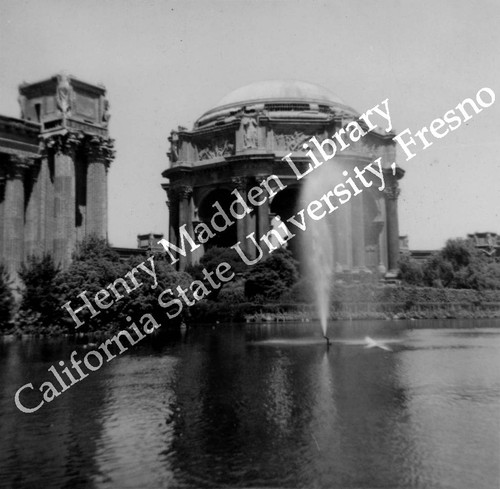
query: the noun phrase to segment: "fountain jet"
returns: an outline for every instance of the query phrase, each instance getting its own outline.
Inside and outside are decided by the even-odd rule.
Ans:
[[[331,288],[334,281],[334,240],[335,224],[329,215],[321,219],[312,221],[309,226],[305,238],[304,257],[307,264],[315,299],[318,316],[322,327],[323,337],[327,338],[327,325],[330,309]],[[307,202],[312,202],[330,189],[340,177],[341,172],[338,166],[330,162],[315,170],[304,182],[301,198]],[[326,344],[329,345],[329,339]]]

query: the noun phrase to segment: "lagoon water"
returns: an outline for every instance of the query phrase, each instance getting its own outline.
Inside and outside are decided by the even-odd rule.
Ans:
[[[222,325],[192,329],[186,337],[161,338],[134,348],[79,383],[31,416],[15,409],[14,392],[24,383],[51,380],[46,368],[62,359],[67,361],[73,348],[86,353],[74,338],[48,339],[0,340],[0,488],[248,488],[418,488],[489,489],[500,486],[500,326],[497,320],[389,321],[340,322],[329,324],[328,335],[335,341],[327,352],[319,323]],[[390,341],[392,352],[363,348],[364,336]]]

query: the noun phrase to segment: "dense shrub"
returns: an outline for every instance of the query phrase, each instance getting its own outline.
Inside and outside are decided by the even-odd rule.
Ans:
[[[186,289],[192,283],[192,278],[186,273],[176,272],[167,262],[162,254],[154,255],[154,265],[158,283],[156,289],[152,289],[153,279],[148,273],[140,272],[135,275],[141,285],[134,289],[129,279],[125,277],[125,283],[132,289],[128,291],[120,281],[129,271],[140,263],[146,261],[145,265],[150,268],[147,256],[136,256],[122,261],[118,254],[111,249],[105,240],[95,237],[87,237],[77,247],[70,265],[65,271],[58,270],[49,254],[39,257],[31,256],[21,268],[19,274],[23,284],[21,304],[15,321],[21,331],[31,333],[64,332],[74,332],[77,328],[77,324],[63,305],[68,302],[73,310],[79,309],[85,302],[78,296],[84,292],[87,298],[94,304],[96,293],[114,283],[118,292],[123,296],[118,299],[112,292],[103,302],[111,304],[107,309],[94,306],[98,313],[92,318],[92,311],[86,307],[77,313],[77,317],[85,323],[78,328],[78,332],[93,331],[112,331],[126,326],[125,318],[130,315],[134,321],[146,313],[151,313],[160,323],[166,320],[165,309],[159,306],[158,297],[164,290],[171,289],[174,293],[162,296],[165,301],[177,295],[175,289],[179,285]],[[5,310],[1,317],[6,319],[12,303],[7,289],[2,292],[3,281],[7,279],[2,275],[0,267],[0,313]],[[182,312],[175,321],[180,321],[190,313],[186,306]]]
[[[119,255],[111,249],[104,239],[92,236],[83,240],[78,246],[73,256],[73,260],[68,268],[59,274],[57,282],[61,295],[61,299],[58,305],[59,310],[63,312],[62,319],[69,331],[75,331],[76,323],[66,310],[62,308],[64,303],[71,302],[70,306],[75,310],[83,305],[83,300],[77,296],[85,291],[88,298],[93,302],[93,298],[98,291],[104,288],[118,278],[123,276],[128,271],[125,266],[120,260]],[[119,312],[123,305],[123,301],[117,301],[107,309],[97,309],[100,312],[91,319],[91,311],[87,307],[78,313],[78,318],[86,323],[80,327],[79,331],[105,330],[110,328],[116,323]]]
[[[296,303],[314,303],[315,297],[315,290],[313,282],[310,278],[302,277],[294,284],[280,297],[283,302]]]
[[[33,255],[29,257],[26,262],[21,265],[19,272],[19,276],[23,283],[20,307],[16,321],[21,327],[35,323],[37,329],[42,330],[45,328],[52,327],[60,322],[61,314],[61,297],[57,282],[59,270],[50,255],[46,254],[39,257]]]
[[[468,242],[462,239],[453,239],[447,241],[445,246],[422,265],[408,257],[403,257],[400,261],[400,277],[403,283],[410,285],[425,286],[440,288],[485,290],[490,289],[500,289],[500,263],[493,257],[488,256]]]
[[[187,268],[186,271],[192,278],[199,280],[205,280],[203,273],[204,268],[209,272],[213,272],[222,262],[226,262],[231,266],[231,270],[238,276],[244,275],[248,267],[241,259],[236,251],[230,248],[213,247],[208,249],[201,259],[199,264],[193,265]],[[225,283],[219,289],[211,290],[208,299],[213,300],[217,300],[220,293],[229,285]]]
[[[106,302],[112,303],[108,309],[100,309],[97,315],[91,318],[91,311],[87,308],[78,313],[78,317],[86,323],[79,328],[79,331],[96,330],[100,331],[122,329],[127,323],[125,317],[129,316],[134,320],[146,313],[152,314],[158,321],[166,320],[165,309],[158,305],[158,296],[166,289],[170,289],[174,292],[178,285],[187,288],[193,279],[186,273],[176,271],[164,258],[163,252],[152,256],[158,283],[156,288],[152,288],[154,281],[153,277],[142,271],[134,275],[140,284],[137,288],[132,288],[129,278],[124,279],[132,290],[128,292],[120,281],[125,275],[143,261],[148,270],[151,266],[146,255],[132,257],[122,261],[117,253],[112,250],[104,240],[92,236],[82,242],[75,253],[70,267],[59,275],[59,287],[63,296],[62,304],[70,300],[72,309],[82,306],[82,300],[77,296],[85,290],[91,301],[99,290],[105,289],[111,284],[116,282],[116,288],[122,296],[119,300],[113,293]],[[75,329],[76,325],[69,313],[65,311],[64,319],[70,331]],[[180,321],[188,312],[186,308],[175,321]],[[176,294],[167,294],[162,297],[167,301]]]
[[[276,300],[296,283],[299,277],[298,268],[298,264],[289,251],[281,248],[274,252],[265,259],[260,261],[248,271],[246,275],[245,292],[246,297],[253,299],[259,296],[267,300]]]
[[[167,323],[166,309],[160,306],[158,302],[158,296],[167,289],[171,289],[173,293],[167,293],[162,296],[162,301],[167,302],[172,298],[177,297],[176,287],[181,286],[184,290],[188,289],[193,279],[187,272],[178,272],[166,261],[163,253],[159,253],[154,256],[154,263],[157,282],[157,287],[153,289],[154,282],[154,278],[144,273],[140,273],[140,278],[143,285],[124,298],[121,309],[117,314],[117,319],[124,321],[127,315],[137,317],[146,313],[153,314],[154,317],[163,324]],[[128,271],[135,267],[148,258],[145,256],[136,256],[127,260],[124,268]],[[176,323],[189,316],[189,308],[184,304],[182,313],[172,322]],[[149,269],[149,262],[146,263]]]
[[[412,285],[423,285],[424,271],[423,273],[422,265],[417,261],[413,259],[408,256],[404,256],[399,262],[400,273],[400,277],[403,282]]]
[[[220,302],[230,304],[237,304],[241,303],[246,302],[244,287],[244,280],[233,279],[233,280],[225,284],[220,293],[217,300]]]

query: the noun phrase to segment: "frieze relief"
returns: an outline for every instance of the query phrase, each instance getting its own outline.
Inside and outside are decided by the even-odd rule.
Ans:
[[[302,145],[314,136],[320,141],[325,138],[323,133],[314,135],[308,134],[300,131],[296,131],[292,134],[288,133],[274,133],[274,147],[279,150],[291,151],[292,152],[301,151],[305,151]]]
[[[326,137],[324,133],[308,134],[300,131],[296,131],[293,133],[274,133],[274,149],[295,152],[305,152],[307,149],[302,148],[304,143],[308,143],[311,138],[314,137],[321,143]],[[377,154],[377,145],[367,143],[361,140],[356,142],[354,142],[344,136],[344,138],[351,146],[344,151],[349,152],[355,152],[362,155],[371,156]]]
[[[230,156],[234,154],[234,144],[227,139],[219,139],[208,142],[205,146],[197,146],[198,150],[198,160],[206,160],[215,158],[222,157]]]

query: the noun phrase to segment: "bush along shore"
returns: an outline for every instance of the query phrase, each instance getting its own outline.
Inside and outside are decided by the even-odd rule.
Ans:
[[[340,284],[335,287],[330,307],[330,320],[361,319],[434,319],[473,318],[500,318],[500,291],[477,291],[461,289],[434,289],[429,287],[381,285],[348,285]],[[316,309],[308,303],[299,301],[264,303],[236,302],[233,295],[232,302],[206,302],[192,307],[192,318],[198,322],[237,321],[253,322],[284,321],[309,321],[318,319]]]
[[[146,255],[123,260],[102,240],[91,236],[79,244],[69,269],[59,270],[50,256],[30,257],[18,272],[22,285],[16,290],[20,299],[15,301],[5,267],[0,264],[0,334],[73,334],[78,333],[111,334],[128,326],[127,317],[137,318],[144,314],[152,314],[162,325],[162,330],[176,330],[181,323],[206,323],[233,321],[255,322],[270,321],[308,321],[316,319],[314,282],[300,273],[298,263],[286,249],[277,250],[255,265],[247,268],[234,250],[214,247],[209,249],[198,264],[190,267],[184,272],[175,271],[162,253],[154,255],[156,288],[151,287],[153,278],[143,276],[144,285],[93,316],[87,311],[80,313],[85,325],[76,329],[75,322],[62,306],[86,290],[90,298],[146,259]],[[500,263],[497,258],[485,255],[463,240],[449,240],[445,247],[423,264],[406,257],[401,258],[399,280],[394,284],[385,283],[382,277],[370,271],[335,273],[330,302],[330,319],[411,319],[490,318],[500,317]],[[236,277],[169,320],[158,300],[159,292],[181,286],[187,290],[193,280],[202,280],[204,270],[214,271],[221,262],[229,263]]]

